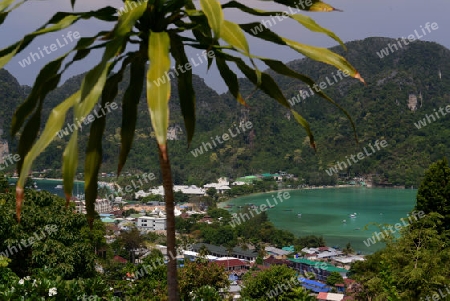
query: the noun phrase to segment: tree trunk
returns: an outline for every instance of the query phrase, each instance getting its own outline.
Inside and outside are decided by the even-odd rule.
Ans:
[[[178,253],[176,251],[175,228],[174,203],[173,186],[170,163],[168,153],[167,145],[159,145],[159,152],[160,168],[162,173],[165,205],[167,220],[167,252],[169,260],[167,269],[168,285],[168,301],[178,301],[179,297],[177,275],[177,263],[176,256],[171,256]]]

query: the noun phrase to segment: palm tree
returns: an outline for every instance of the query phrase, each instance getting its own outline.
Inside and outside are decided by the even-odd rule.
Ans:
[[[169,253],[176,254],[173,184],[167,142],[167,130],[169,121],[170,75],[177,77],[179,96],[189,146],[195,131],[195,93],[192,83],[192,68],[185,51],[187,46],[203,50],[209,67],[214,61],[230,92],[244,106],[246,101],[240,92],[237,76],[228,65],[233,64],[259,89],[287,108],[294,118],[307,132],[311,146],[315,148],[314,138],[307,121],[293,109],[271,76],[257,68],[256,60],[260,60],[275,72],[303,81],[312,88],[316,84],[308,77],[294,71],[280,61],[251,55],[245,33],[269,42],[289,47],[310,58],[331,65],[364,82],[359,73],[341,56],[327,49],[308,45],[280,36],[258,23],[248,23],[238,24],[224,19],[224,10],[235,9],[254,16],[284,17],[293,19],[310,30],[323,33],[337,41],[345,48],[343,42],[333,33],[317,24],[310,18],[301,14],[255,9],[235,1],[222,4],[217,0],[200,0],[197,5],[191,0],[152,0],[144,1],[124,0],[124,7],[119,11],[109,6],[95,11],[57,13],[45,24],[37,30],[25,36],[15,44],[0,50],[0,69],[23,50],[36,38],[42,35],[63,30],[82,19],[94,19],[113,25],[109,31],[100,31],[94,36],[80,38],[73,49],[44,66],[37,76],[29,96],[17,109],[13,118],[11,130],[13,137],[21,131],[18,153],[22,159],[18,164],[20,175],[16,188],[16,213],[18,222],[20,222],[25,182],[35,159],[53,140],[64,125],[68,111],[73,108],[74,114],[73,124],[83,121],[97,105],[106,111],[118,94],[118,87],[126,70],[130,69],[130,82],[122,98],[122,126],[120,132],[121,144],[117,176],[121,173],[131,148],[134,136],[139,102],[145,79],[147,101],[151,122],[158,145],[159,159],[164,188],[167,219],[167,245]],[[87,72],[78,91],[59,104],[51,111],[44,129],[40,129],[42,108],[46,96],[57,87],[63,74],[69,66],[82,60],[94,49],[103,49],[101,61]],[[91,228],[95,215],[94,203],[97,196],[97,181],[102,159],[102,143],[107,115],[103,115],[91,123],[85,162],[85,183],[87,219]],[[78,128],[76,125],[63,154],[63,168],[64,190],[68,204],[71,197],[74,177],[78,166]],[[309,5],[299,5],[297,0],[273,0],[288,7],[306,11],[335,11],[333,7],[319,0],[308,1]],[[171,258],[168,263],[168,297],[170,301],[179,300],[176,259]],[[0,5],[0,26],[8,17],[9,13],[20,6],[9,0],[1,0]],[[347,112],[321,91],[316,93],[336,106],[349,118],[354,130],[354,124]],[[178,67],[171,71],[171,56]],[[240,57],[250,58],[251,66]],[[77,0],[70,0],[73,7]]]

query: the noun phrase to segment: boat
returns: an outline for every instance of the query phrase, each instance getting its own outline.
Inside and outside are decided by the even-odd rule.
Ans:
[[[63,189],[63,185],[58,185],[54,187],[56,188],[54,189]]]
[[[343,223],[346,223],[346,220],[344,218]]]
[[[356,214],[350,214],[350,218],[356,218]]]
[[[300,213],[296,215],[299,217],[301,217],[303,215]]]

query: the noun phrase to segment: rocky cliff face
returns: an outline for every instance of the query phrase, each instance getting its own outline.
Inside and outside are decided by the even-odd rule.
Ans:
[[[0,140],[0,164],[3,164],[4,162],[4,157],[8,155],[9,153],[9,147],[8,142],[4,140]]]

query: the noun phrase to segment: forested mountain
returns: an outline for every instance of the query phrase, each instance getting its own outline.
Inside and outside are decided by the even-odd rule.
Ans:
[[[417,186],[425,168],[432,162],[449,153],[450,116],[440,116],[419,129],[415,125],[428,114],[434,114],[450,103],[450,51],[436,43],[417,41],[401,47],[381,59],[377,52],[398,41],[386,38],[368,38],[364,40],[347,43],[347,53],[337,47],[332,48],[346,57],[360,72],[368,84],[364,86],[357,80],[337,74],[333,67],[306,59],[294,61],[289,64],[292,69],[311,77],[318,83],[327,83],[324,91],[349,112],[356,122],[359,145],[355,141],[350,123],[342,112],[321,98],[311,95],[303,99],[298,97],[301,89],[312,95],[311,90],[297,80],[278,75],[274,76],[285,96],[294,104],[294,108],[309,121],[316,138],[317,153],[311,149],[304,131],[295,121],[287,110],[259,91],[252,94],[254,88],[247,80],[240,80],[241,92],[247,98],[248,108],[240,106],[229,93],[220,95],[205,85],[201,78],[194,76],[197,101],[197,128],[191,147],[187,148],[184,126],[179,105],[176,83],[172,80],[171,117],[171,138],[169,148],[176,183],[193,183],[213,180],[220,176],[234,177],[256,173],[284,171],[295,174],[312,184],[326,184],[335,182],[336,178],[327,174],[325,170],[340,161],[345,161],[376,140],[386,140],[388,146],[370,156],[351,165],[350,169],[339,172],[362,175],[376,174],[376,180],[401,185],[413,185]],[[144,92],[141,99],[134,145],[125,168],[131,172],[151,172],[158,174],[159,166],[155,139],[150,138],[152,134]],[[4,70],[0,70],[1,127],[5,130],[2,137],[9,141],[11,152],[15,152],[17,142],[9,136],[11,117],[15,109],[29,91],[29,87],[21,87],[13,77]],[[107,115],[107,134],[104,143],[104,157],[103,172],[115,171],[120,142],[121,110],[120,106]],[[62,151],[69,135],[52,143],[46,152],[39,157],[34,166],[35,171],[47,168],[59,169]],[[77,90],[82,79],[81,75],[70,79],[50,95],[45,102],[43,126],[51,108]],[[251,122],[251,128],[232,138],[230,132],[236,134],[235,126],[244,122]],[[128,73],[116,99],[119,104],[129,82]],[[88,126],[82,128],[83,137],[80,141],[80,149],[84,150],[87,142]],[[191,151],[211,143],[212,149],[196,156]],[[214,138],[226,133],[230,134],[229,141]],[[72,116],[68,116],[67,122],[72,122]]]

